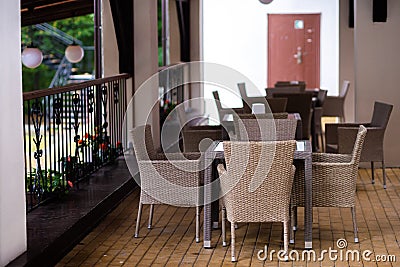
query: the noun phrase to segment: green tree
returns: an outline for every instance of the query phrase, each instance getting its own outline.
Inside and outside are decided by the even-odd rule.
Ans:
[[[35,28],[31,26],[26,26],[21,29],[21,38],[22,48],[32,43],[42,51],[44,56],[48,57],[48,61],[50,64],[50,59],[55,58],[61,59],[64,56],[66,45],[60,42],[49,33]],[[50,22],[47,23],[56,28],[81,41],[84,47],[94,47],[94,14],[89,14],[87,15]],[[23,66],[23,70],[22,79],[24,92],[34,90],[47,88],[50,84],[52,79],[55,74],[56,70],[49,65],[42,63],[38,68],[30,69]],[[82,61],[73,65],[74,69],[79,70],[79,73],[92,73],[94,64],[94,50],[85,50],[85,55]]]

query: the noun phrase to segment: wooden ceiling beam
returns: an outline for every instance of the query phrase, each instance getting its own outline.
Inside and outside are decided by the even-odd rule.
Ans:
[[[21,26],[27,26],[29,25],[47,22],[78,16],[94,13],[94,4],[93,0],[68,1],[42,0],[22,0],[21,5]],[[33,4],[28,9],[28,4]],[[34,3],[41,4],[40,7]],[[27,8],[23,8],[24,5]]]

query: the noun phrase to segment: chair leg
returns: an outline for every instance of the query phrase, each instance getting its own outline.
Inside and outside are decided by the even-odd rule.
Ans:
[[[137,219],[135,231],[135,233],[134,237],[137,238],[138,238],[139,232],[140,222],[141,218],[142,208],[143,204],[141,203],[139,203],[139,205]]]
[[[154,209],[154,205],[152,203],[150,206],[149,214],[148,229],[151,229],[152,225],[152,221]]]
[[[384,189],[388,188],[386,186],[386,179],[385,164],[383,160],[382,161],[382,166],[383,180],[383,187]]]
[[[227,246],[226,239],[226,209],[224,206],[222,209],[222,221],[221,219],[222,223],[221,227],[222,229],[222,246],[225,247]]]
[[[358,235],[358,230],[356,220],[356,214],[355,207],[351,207],[352,216],[354,231],[354,242],[357,243],[359,242]]]
[[[284,247],[285,255],[284,257],[287,262],[288,258],[288,254],[289,238],[289,221],[285,221],[284,223],[283,221],[283,231]]]
[[[231,260],[232,262],[236,262],[237,260],[235,254],[235,225],[234,227],[235,223],[233,222],[231,222]]]
[[[290,230],[289,234],[290,232],[289,238],[289,242],[290,244],[294,244],[295,243],[294,238],[294,211],[295,207],[291,205],[289,212],[290,212],[290,227],[289,232]]]
[[[374,163],[375,162],[371,161],[371,170],[372,184],[375,184],[374,171]]]
[[[196,222],[196,238],[195,236],[196,243],[200,242],[200,207],[198,206],[196,206],[196,220],[195,218]]]

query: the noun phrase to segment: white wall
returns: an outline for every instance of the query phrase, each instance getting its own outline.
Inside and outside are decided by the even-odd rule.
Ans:
[[[0,116],[0,217],[0,266],[4,266],[26,250],[26,226],[24,173],[22,115],[22,84],[20,26],[20,1],[0,1],[0,35],[3,39],[0,43],[0,51],[6,51],[2,56],[2,66],[0,74],[1,85],[0,90],[0,106],[3,111]]]
[[[354,122],[355,118],[355,94],[354,59],[354,28],[349,28],[349,0],[340,0],[340,13],[339,11],[340,28],[339,43],[340,41],[339,49],[340,53],[339,60],[339,89],[343,80],[347,80],[350,81],[350,86],[345,100],[345,104],[344,108],[346,121],[350,122]]]
[[[229,66],[241,72],[252,80],[262,94],[267,83],[267,14],[272,13],[321,13],[321,74],[320,87],[329,89],[329,95],[336,95],[338,91],[339,70],[339,7],[338,0],[323,1],[307,0],[277,0],[268,5],[264,5],[256,0],[245,1],[241,0],[203,0],[203,61],[213,62]]]
[[[108,0],[102,0],[102,30],[103,66],[104,77],[108,77],[114,75],[119,74],[119,55],[114,26],[113,21],[110,5]]]
[[[398,123],[400,116],[400,92],[399,85],[400,63],[400,55],[399,51],[400,43],[400,36],[399,32],[400,24],[400,1],[396,0],[388,0],[388,17],[386,23],[372,23],[372,0],[356,0],[355,42],[355,91],[356,121],[369,121],[371,117],[374,100],[390,103],[394,105],[393,110],[386,133],[384,147],[387,166],[400,166],[400,156],[399,158],[400,145],[398,138],[400,135],[400,124]]]

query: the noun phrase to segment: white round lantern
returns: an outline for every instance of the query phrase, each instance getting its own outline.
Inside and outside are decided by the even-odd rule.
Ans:
[[[84,55],[84,51],[82,47],[76,44],[71,44],[73,45],[68,46],[65,51],[65,55],[68,61],[72,63],[77,63],[81,61]]]
[[[23,65],[29,68],[34,68],[38,67],[41,63],[43,59],[43,55],[41,51],[37,48],[33,47],[28,47],[24,49],[22,53],[22,61]]]

